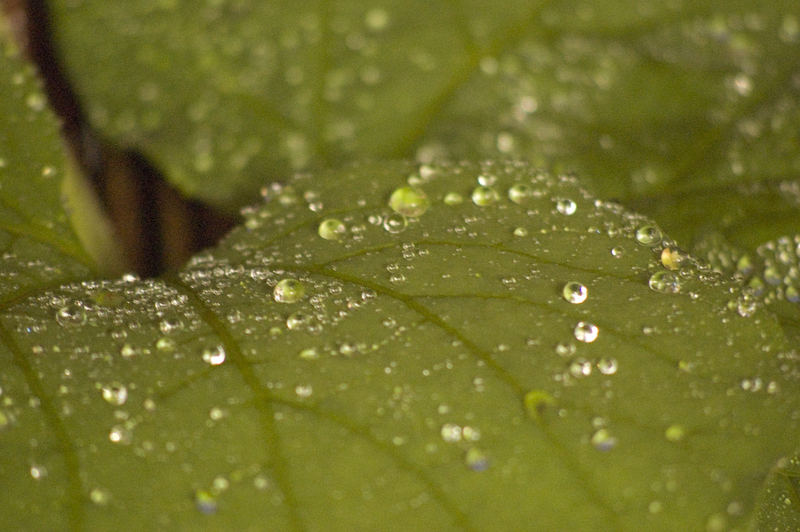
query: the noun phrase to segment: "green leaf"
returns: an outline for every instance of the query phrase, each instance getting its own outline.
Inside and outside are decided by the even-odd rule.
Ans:
[[[245,211],[247,221],[216,249],[197,256],[178,275],[160,280],[85,282],[42,290],[1,310],[0,355],[11,370],[2,374],[1,482],[2,528],[181,529],[375,530],[464,529],[657,530],[727,529],[744,526],[753,519],[763,482],[780,458],[795,450],[798,426],[797,359],[772,315],[760,308],[744,318],[735,309],[739,291],[690,257],[675,253],[650,220],[590,196],[570,177],[552,177],[521,163],[426,165],[370,164],[265,187],[266,204]]]
[[[266,176],[280,177],[290,169],[337,164],[366,157],[415,156],[424,161],[503,155],[580,173],[600,197],[620,199],[646,209],[679,238],[692,238],[708,226],[729,229],[727,204],[744,197],[726,190],[736,184],[770,186],[797,179],[800,113],[796,65],[800,62],[800,4],[794,0],[754,4],[750,1],[669,2],[647,5],[634,0],[509,2],[406,2],[399,6],[359,0],[340,2],[209,2],[199,7],[193,2],[87,0],[54,4],[57,26],[69,66],[98,126],[121,142],[141,148],[190,194],[238,208],[243,197],[252,198]],[[759,243],[781,236],[800,216],[796,194],[777,211],[770,196],[757,202],[764,222],[754,244],[748,213],[736,219],[747,226],[737,232],[752,251]]]
[[[62,182],[69,171],[69,164],[63,153],[56,120],[47,107],[47,101],[39,86],[31,67],[23,63],[11,49],[0,38],[0,164],[0,246],[2,257],[3,280],[0,284],[0,301],[7,302],[31,289],[38,289],[46,285],[58,285],[71,280],[86,278],[95,268],[93,261],[85,250],[71,224],[67,213],[62,204]]]

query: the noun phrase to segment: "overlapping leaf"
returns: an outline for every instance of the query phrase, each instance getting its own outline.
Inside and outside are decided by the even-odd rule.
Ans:
[[[98,126],[124,143],[141,148],[191,194],[237,207],[242,197],[252,197],[266,176],[281,177],[287,170],[312,165],[325,166],[366,157],[471,158],[500,154],[579,172],[600,196],[630,201],[660,217],[663,227],[680,235],[687,246],[708,227],[727,231],[733,242],[753,250],[759,243],[781,236],[798,218],[798,81],[800,6],[792,0],[755,5],[749,1],[675,2],[646,5],[631,0],[510,2],[407,2],[397,5],[361,0],[314,3],[234,1],[204,3],[150,0],[135,3],[86,0],[54,3],[57,26],[70,68]],[[763,238],[753,245],[752,216],[729,208],[746,202],[754,187],[728,187],[743,183],[773,190],[758,202]]]

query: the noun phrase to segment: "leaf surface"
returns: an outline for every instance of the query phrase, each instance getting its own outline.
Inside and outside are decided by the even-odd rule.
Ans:
[[[739,292],[689,256],[662,261],[662,247],[670,245],[648,219],[594,198],[569,177],[552,177],[520,162],[429,166],[386,163],[355,166],[317,178],[306,175],[265,187],[266,204],[246,211],[246,223],[215,249],[194,258],[180,274],[162,280],[85,282],[44,289],[1,310],[0,349],[21,371],[3,375],[2,484],[3,528],[127,528],[341,530],[368,529],[511,529],[535,525],[543,529],[719,529],[742,526],[752,518],[762,484],[780,457],[796,449],[798,362],[773,316],[759,308],[745,318],[729,306]]]

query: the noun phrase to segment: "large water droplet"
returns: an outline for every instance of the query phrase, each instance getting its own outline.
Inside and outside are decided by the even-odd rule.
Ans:
[[[635,238],[638,243],[645,246],[652,247],[660,244],[662,239],[662,234],[660,230],[657,226],[648,224],[640,227],[636,230]]]
[[[226,358],[226,353],[224,348],[222,345],[218,345],[211,348],[207,348],[203,351],[202,356],[202,360],[210,365],[215,366],[220,365],[225,362]]]
[[[572,281],[567,283],[566,283],[562,291],[563,298],[568,302],[574,304],[581,304],[588,298],[588,290],[586,286],[576,281]]]
[[[389,201],[389,207],[397,213],[407,217],[420,217],[429,208],[430,202],[426,194],[420,189],[413,187],[402,187],[395,190],[391,195]]]
[[[573,332],[575,338],[579,341],[586,343],[592,343],[598,338],[599,330],[597,326],[591,323],[583,321],[579,321],[576,325]]]
[[[679,293],[681,286],[679,277],[675,272],[663,270],[655,273],[651,276],[648,282],[649,287],[656,292],[668,294]]]
[[[499,201],[500,197],[496,190],[490,187],[484,186],[478,186],[472,191],[471,198],[474,204],[481,207],[493,205]]]
[[[294,303],[301,300],[305,294],[305,287],[303,283],[297,279],[287,278],[288,279],[283,279],[276,284],[273,290],[273,298],[276,302],[283,303]]]
[[[319,223],[318,232],[319,236],[327,240],[340,240],[346,232],[346,226],[342,221],[335,218],[328,218]]]

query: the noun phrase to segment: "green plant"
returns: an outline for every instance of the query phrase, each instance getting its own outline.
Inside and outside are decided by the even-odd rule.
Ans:
[[[109,273],[120,269],[111,231],[61,149],[56,122],[30,68],[4,44],[0,83],[0,234],[4,250],[0,291],[0,470],[4,529],[175,528],[325,530],[498,529],[796,529],[800,521],[798,352],[800,268],[797,75],[798,3],[677,2],[660,8],[626,1],[517,3],[423,2],[396,7],[354,1],[305,5],[240,0],[115,2],[86,0],[53,4],[55,34],[95,127],[120,145],[139,149],[187,194],[226,209],[260,201],[242,209],[243,224],[212,249],[196,254],[180,271],[153,279]]]

